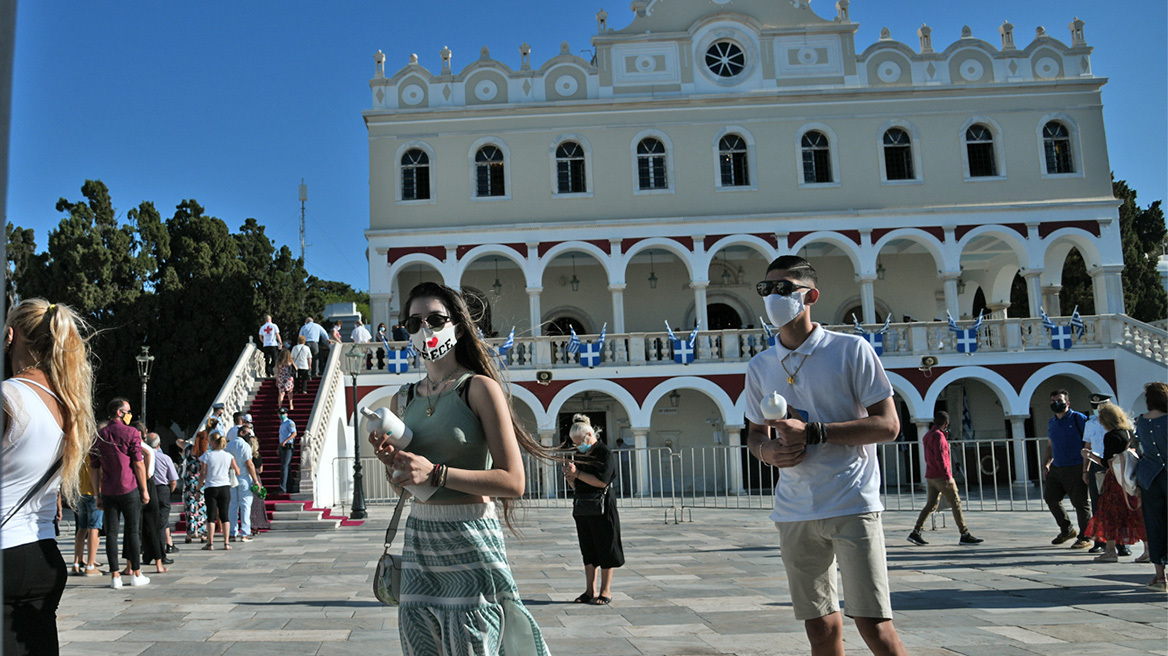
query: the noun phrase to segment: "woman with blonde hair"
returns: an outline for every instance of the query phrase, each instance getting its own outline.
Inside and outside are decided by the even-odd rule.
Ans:
[[[58,492],[72,506],[79,498],[81,466],[95,440],[96,428],[92,407],[92,370],[86,323],[68,306],[36,298],[19,302],[7,315],[4,338],[6,378],[2,385],[6,428],[0,447],[0,514],[3,518],[0,545],[3,549],[3,654],[58,653],[58,640],[55,614],[66,583],[67,571],[55,539]]]
[[[575,603],[606,605],[612,602],[611,584],[614,570],[625,563],[618,514],[614,497],[609,491],[609,487],[617,472],[616,454],[599,438],[587,415],[576,414],[569,432],[573,453],[573,461],[564,466],[565,478],[574,491],[573,513],[586,577],[586,591],[575,599]]]
[[[200,485],[203,489],[207,510],[207,543],[202,549],[214,550],[215,529],[217,525],[223,537],[223,548],[229,551],[229,510],[231,485],[230,474],[240,475],[240,469],[231,454],[223,450],[226,445],[226,437],[221,434],[215,434],[210,437],[210,449],[201,456]]]
[[[1087,456],[1105,468],[1104,480],[1100,494],[1097,511],[1088,524],[1084,537],[1106,541],[1105,552],[1094,559],[1097,562],[1114,562],[1118,561],[1117,544],[1129,545],[1146,539],[1145,529],[1138,496],[1128,495],[1119,484],[1111,467],[1113,458],[1129,448],[1132,443],[1134,426],[1124,411],[1114,404],[1104,402],[1097,410],[1100,423],[1107,432],[1104,437],[1104,452],[1102,458],[1093,455]]]
[[[518,424],[492,358],[493,350],[480,337],[462,294],[442,284],[424,283],[413,288],[403,306],[404,322],[412,344],[425,363],[426,378],[403,388],[392,398],[391,408],[414,433],[407,451],[395,449],[386,436],[369,435],[377,456],[387,467],[387,473],[399,485],[428,485],[437,489],[424,502],[415,498],[405,526],[401,594],[398,621],[402,652],[413,654],[459,654],[547,656],[548,650],[538,626],[520,599],[508,562],[495,500],[502,506],[502,520],[510,527],[511,500],[521,497],[526,483],[522,452],[545,458],[550,455]]]
[[[209,438],[209,432],[213,427],[212,422],[218,423],[216,419],[211,417],[206,428],[198,432],[193,440],[184,445],[183,458],[183,499],[186,522],[186,533],[185,542],[189,544],[194,539],[205,539],[206,507],[200,483],[200,457],[206,452]]]
[[[294,409],[294,388],[296,377],[296,367],[290,351],[281,348],[276,357],[277,381],[277,390],[278,394],[277,407],[283,407],[285,395],[288,396],[288,410]]]

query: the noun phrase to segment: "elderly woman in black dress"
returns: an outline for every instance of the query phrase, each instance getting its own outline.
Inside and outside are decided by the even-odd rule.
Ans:
[[[597,439],[597,432],[586,415],[574,415],[569,437],[573,445],[573,461],[564,466],[565,479],[574,490],[574,515],[586,576],[586,591],[573,601],[577,603],[607,605],[612,601],[611,585],[614,569],[622,566],[625,562],[621,540],[619,519],[614,496],[608,489],[617,472],[617,458],[607,445]],[[599,589],[597,585],[597,569],[600,574]]]

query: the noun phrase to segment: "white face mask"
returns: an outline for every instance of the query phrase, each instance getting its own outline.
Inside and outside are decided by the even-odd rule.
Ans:
[[[455,324],[449,321],[443,328],[435,332],[425,323],[420,331],[409,337],[414,348],[424,360],[436,361],[452,353],[457,342]]]
[[[768,318],[774,326],[781,327],[791,322],[806,309],[803,298],[805,292],[792,292],[789,296],[784,296],[773,294],[764,297],[764,303]]]

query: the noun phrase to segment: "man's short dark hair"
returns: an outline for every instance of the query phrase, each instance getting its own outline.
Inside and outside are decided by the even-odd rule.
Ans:
[[[950,419],[949,415],[946,411],[940,410],[935,413],[933,421],[933,425],[936,427],[940,427],[948,424]]]
[[[817,272],[808,261],[801,257],[792,255],[785,255],[777,258],[771,262],[766,271],[766,273],[776,270],[784,270],[789,272],[795,280],[802,282],[809,283],[813,288],[817,283]]]
[[[1069,393],[1064,389],[1056,389],[1051,392],[1050,397],[1052,398],[1060,395],[1065,396],[1069,401]]]
[[[111,418],[115,418],[117,414],[122,408],[124,404],[128,404],[129,402],[126,398],[120,397],[115,397],[108,402],[106,407],[107,411],[107,416]]]
[[[238,411],[233,413],[232,417],[234,423],[239,423],[244,416],[244,412]]]

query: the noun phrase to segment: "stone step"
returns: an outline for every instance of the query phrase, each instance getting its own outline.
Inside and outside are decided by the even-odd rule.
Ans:
[[[330,531],[338,529],[341,523],[341,518],[335,519],[305,519],[272,521],[270,531]]]
[[[278,510],[271,513],[271,520],[273,523],[278,521],[281,522],[291,520],[323,519],[323,513],[319,511],[283,510]]]

